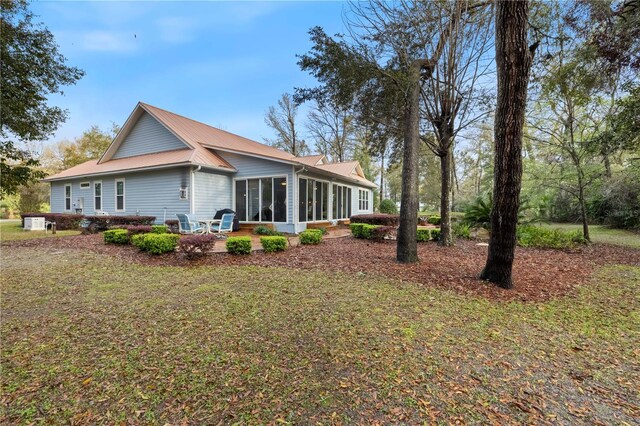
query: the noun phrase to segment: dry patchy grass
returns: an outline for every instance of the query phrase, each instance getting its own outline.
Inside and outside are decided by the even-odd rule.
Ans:
[[[3,253],[2,294],[2,423],[157,423],[224,424],[305,423],[475,423],[634,423],[640,414],[637,385],[640,381],[640,267],[609,267],[600,271],[592,284],[581,287],[577,295],[542,303],[497,302],[440,289],[359,274],[245,266],[199,267],[145,266],[82,251],[14,247]]]

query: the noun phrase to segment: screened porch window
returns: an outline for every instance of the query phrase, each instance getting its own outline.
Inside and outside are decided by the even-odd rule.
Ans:
[[[333,219],[348,219],[351,215],[351,200],[352,192],[351,188],[345,186],[333,184]]]
[[[328,215],[329,207],[328,203],[329,199],[329,186],[327,182],[318,181],[313,179],[303,178],[299,178],[299,221],[303,222],[324,221],[328,220]]]
[[[286,199],[287,191],[287,182],[285,177],[270,177],[266,178],[235,180],[235,211],[240,221],[257,222],[286,222],[287,218],[287,203]]]

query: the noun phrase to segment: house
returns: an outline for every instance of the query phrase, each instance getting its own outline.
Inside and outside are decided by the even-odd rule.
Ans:
[[[86,162],[46,178],[51,185],[50,204],[52,213],[68,213],[124,215],[153,215],[158,223],[175,218],[177,213],[192,214],[199,218],[212,218],[217,210],[229,208],[235,211],[241,223],[269,223],[281,232],[300,232],[310,223],[327,223],[347,219],[353,214],[371,213],[373,209],[373,191],[377,186],[366,179],[358,162],[329,163],[323,155],[300,157],[144,103],[138,104],[100,159]]]

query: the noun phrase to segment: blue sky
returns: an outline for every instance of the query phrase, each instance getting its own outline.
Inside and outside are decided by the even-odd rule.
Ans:
[[[306,31],[317,24],[331,34],[344,32],[343,14],[346,4],[339,2],[33,2],[30,7],[53,33],[69,64],[83,69],[87,74],[74,86],[64,88],[64,96],[51,96],[51,102],[69,110],[69,118],[48,142],[74,138],[95,123],[106,130],[112,121],[122,125],[139,100],[259,141],[274,135],[263,121],[268,106],[275,105],[282,92],[293,92],[294,87],[315,85],[313,78],[298,69],[296,55],[307,52],[311,45]]]

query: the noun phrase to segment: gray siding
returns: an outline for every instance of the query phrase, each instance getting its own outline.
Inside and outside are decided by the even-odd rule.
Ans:
[[[114,215],[147,215],[156,216],[156,223],[162,223],[166,207],[166,219],[176,219],[176,213],[190,213],[190,200],[179,200],[179,187],[190,185],[190,168],[183,167],[151,171],[122,174],[55,182],[51,182],[51,211],[55,213],[64,213],[64,184],[72,183],[72,202],[77,206],[79,197],[84,197],[84,214],[90,215],[95,214],[93,198],[93,182],[102,180],[103,190],[102,210]],[[115,179],[125,178],[125,211],[115,212]],[[80,190],[80,182],[91,181],[91,188],[86,190]]]
[[[232,205],[232,178],[230,175],[222,174],[201,170],[194,173],[194,212],[198,218],[211,218],[215,215],[216,211],[227,208],[234,209]]]
[[[187,148],[187,146],[177,138],[161,124],[150,115],[145,112],[136,123],[133,128],[124,140],[112,158],[114,159],[172,150]]]
[[[237,169],[239,171],[232,176],[234,180],[238,179],[256,177],[287,176],[287,188],[288,222],[293,224],[294,216],[294,187],[293,182],[294,174],[292,165],[269,160],[236,154],[217,151],[217,153]],[[235,192],[235,187],[232,185],[232,197]],[[235,210],[233,203],[231,208]],[[232,203],[236,200],[232,199]]]

